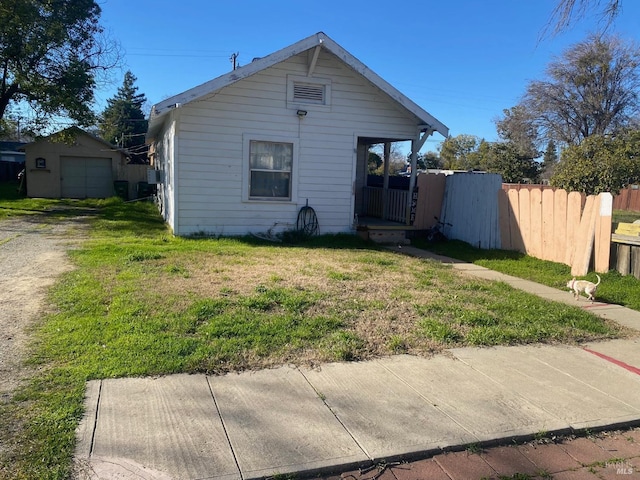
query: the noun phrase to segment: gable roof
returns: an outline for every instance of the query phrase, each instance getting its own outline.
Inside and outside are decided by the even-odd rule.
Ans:
[[[46,136],[39,138],[32,142],[24,145],[27,146],[35,144],[41,141],[49,141],[61,137],[69,136],[71,138],[80,135],[82,135],[101,144],[110,150],[118,151],[123,155],[128,158],[132,155],[125,149],[114,145],[107,141],[91,133],[84,130],[77,126],[72,126]]]
[[[321,31],[296,43],[262,58],[256,59],[251,63],[158,103],[152,107],[149,123],[149,132],[155,130],[161,123],[161,118],[172,109],[199,99],[243,79],[308,50],[318,47],[324,48],[336,56],[355,71],[363,76],[399,104],[418,118],[425,130],[432,129],[447,138],[450,130],[443,124],[371,70]]]

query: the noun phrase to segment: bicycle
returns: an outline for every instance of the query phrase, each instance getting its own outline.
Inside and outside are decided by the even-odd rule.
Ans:
[[[438,217],[434,216],[436,223],[432,226],[426,231],[426,240],[429,242],[437,242],[446,241],[447,239],[446,235],[443,232],[444,227],[447,226],[451,227],[454,226],[450,223],[441,221]]]

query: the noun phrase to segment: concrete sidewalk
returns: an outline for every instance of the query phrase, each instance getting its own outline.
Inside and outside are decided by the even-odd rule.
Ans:
[[[469,445],[529,438],[540,432],[564,434],[574,430],[609,428],[640,424],[640,339],[591,343],[585,347],[533,346],[453,349],[429,359],[404,355],[358,363],[335,363],[312,369],[287,366],[275,369],[221,376],[178,375],[156,378],[135,378],[93,381],[87,386],[86,413],[78,431],[76,458],[80,478],[123,479],[249,479],[297,472],[300,476],[359,468],[381,461],[410,460]],[[577,304],[572,295],[474,266],[455,262],[454,267],[480,277],[504,281],[547,298]],[[581,306],[640,331],[640,313],[622,308],[583,301]]]

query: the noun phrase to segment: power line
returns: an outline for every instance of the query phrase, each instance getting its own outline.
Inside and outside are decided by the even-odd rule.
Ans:
[[[140,53],[128,53],[127,56],[134,56],[157,57],[168,57],[191,58],[223,58],[227,55],[209,55],[199,54],[201,55],[195,54],[162,54]]]

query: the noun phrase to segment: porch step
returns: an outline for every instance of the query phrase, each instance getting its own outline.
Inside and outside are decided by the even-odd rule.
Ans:
[[[397,229],[384,229],[368,228],[366,231],[358,233],[365,233],[364,238],[380,244],[396,244],[407,245],[411,243],[406,237],[406,231]]]

